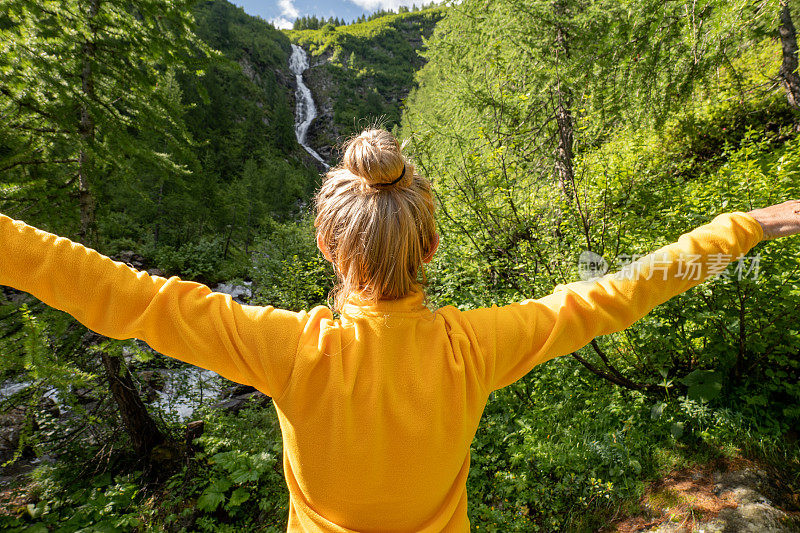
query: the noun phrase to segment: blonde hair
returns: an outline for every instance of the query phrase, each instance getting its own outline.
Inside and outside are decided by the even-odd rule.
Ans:
[[[327,172],[322,185],[315,198],[316,216],[314,223],[317,233],[331,259],[339,281],[333,292],[335,309],[340,309],[352,294],[362,300],[373,303],[381,299],[396,299],[421,288],[426,282],[423,264],[434,248],[436,239],[435,210],[430,181],[416,173],[414,164],[402,154],[402,148],[392,134],[382,129],[367,129],[344,145],[345,153],[341,164]]]

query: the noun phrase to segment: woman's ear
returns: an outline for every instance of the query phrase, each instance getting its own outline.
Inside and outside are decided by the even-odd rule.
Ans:
[[[317,244],[318,248],[326,260],[332,263],[332,258],[329,252],[327,247],[324,242],[322,234],[317,234],[316,239]]]
[[[432,259],[436,252],[438,248],[440,240],[438,233],[436,233],[433,238],[430,249],[423,259],[424,263],[429,263]]]

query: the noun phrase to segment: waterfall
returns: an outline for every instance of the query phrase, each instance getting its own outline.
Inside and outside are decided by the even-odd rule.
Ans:
[[[329,167],[317,152],[306,143],[306,138],[307,132],[312,122],[317,114],[316,109],[310,89],[306,86],[303,80],[303,72],[309,68],[309,63],[307,53],[299,46],[292,44],[292,53],[289,62],[290,69],[296,76],[297,89],[295,94],[296,98],[295,127],[295,131],[298,142],[305,150],[321,163],[327,170]]]

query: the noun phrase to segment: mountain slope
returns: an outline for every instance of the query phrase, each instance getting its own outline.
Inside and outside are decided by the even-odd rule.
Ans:
[[[319,114],[309,132],[309,143],[331,162],[335,157],[334,148],[350,135],[376,121],[391,129],[399,123],[404,100],[414,86],[414,75],[426,62],[420,53],[438,21],[444,17],[447,8],[436,7],[420,11],[386,15],[369,21],[338,27],[329,24],[318,30],[304,30],[287,32],[291,41],[310,51],[310,67],[303,77],[314,95]]]

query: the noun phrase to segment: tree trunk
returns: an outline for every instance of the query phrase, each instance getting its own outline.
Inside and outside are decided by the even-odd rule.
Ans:
[[[572,148],[574,137],[573,122],[570,109],[571,101],[571,95],[569,90],[561,87],[556,87],[554,94],[556,101],[556,121],[558,129],[558,140],[555,157],[555,167],[562,192],[568,201],[572,201],[574,194],[574,177],[573,160],[574,156]]]
[[[563,85],[559,73],[551,92],[555,109],[555,114],[557,129],[557,143],[555,155],[555,169],[561,190],[568,202],[572,200],[574,187],[573,152],[574,128],[570,109],[572,102],[572,92],[568,86]],[[554,47],[556,57],[557,69],[560,62],[569,58],[568,34],[561,22],[567,17],[564,0],[554,0],[552,5],[556,27],[556,33]]]
[[[80,149],[78,158],[79,170],[78,174],[80,210],[81,214],[80,236],[83,241],[90,245],[94,244],[95,237],[94,232],[94,202],[89,185],[91,171],[89,149],[94,139],[94,122],[87,104],[81,105],[79,131],[83,143]],[[81,75],[81,88],[85,98],[89,99],[94,96],[94,87],[92,69],[92,62],[95,52],[94,43],[87,41],[83,46],[84,59]],[[91,17],[96,16],[99,9],[99,0],[93,0],[91,6]]]
[[[159,189],[157,206],[155,227],[154,228],[154,242],[157,246],[159,244],[160,236],[160,228],[163,215],[163,198],[164,180],[162,179]]]
[[[228,233],[224,247],[223,256],[224,259],[227,259],[230,245],[237,218],[236,214],[236,210],[234,210],[234,214],[232,224],[228,225]]]
[[[102,353],[101,357],[112,394],[134,447],[139,454],[146,457],[155,446],[165,441],[165,437],[150,416],[134,385],[129,371],[123,359]],[[81,227],[80,231],[82,240],[89,246],[96,246],[94,198],[91,192],[92,171],[91,150],[87,150],[95,140],[95,123],[89,108],[85,102],[81,107],[79,129],[83,144],[79,154],[79,184]],[[81,73],[81,90],[87,102],[95,98],[92,64],[95,58],[95,44],[91,39],[96,38],[93,23],[100,10],[100,0],[89,0],[88,13],[93,36],[83,44],[83,65]]]
[[[253,210],[252,201],[248,206],[248,212],[246,224],[245,249],[245,253],[249,258],[249,247],[251,243]]]
[[[800,106],[800,77],[797,72],[798,68],[798,48],[795,28],[792,21],[788,1],[784,0],[781,3],[780,22],[779,31],[782,47],[782,64],[779,73],[782,84],[786,90],[788,102],[792,107],[797,108]]]
[[[165,442],[165,437],[149,414],[136,388],[131,375],[123,359],[103,352],[101,357],[112,394],[117,405],[124,425],[127,431],[134,449],[140,457],[149,458],[152,450],[157,446]]]

